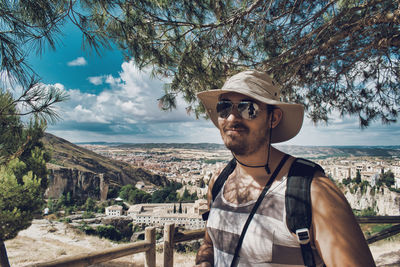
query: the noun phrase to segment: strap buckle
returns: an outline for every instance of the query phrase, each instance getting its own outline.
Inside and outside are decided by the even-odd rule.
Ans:
[[[309,230],[306,228],[296,229],[296,234],[298,242],[303,245],[309,243],[310,241],[310,237]]]
[[[205,212],[201,215],[203,220],[203,221],[207,221],[209,216],[210,210],[209,210]]]

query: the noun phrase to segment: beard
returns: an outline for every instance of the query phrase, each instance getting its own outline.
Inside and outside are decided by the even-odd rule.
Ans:
[[[236,155],[243,156],[250,155],[263,148],[268,143],[267,128],[262,128],[256,131],[252,131],[245,125],[241,123],[234,123],[236,124],[226,125],[221,131],[221,135],[225,145],[230,151]],[[241,134],[228,134],[229,129],[239,130]]]

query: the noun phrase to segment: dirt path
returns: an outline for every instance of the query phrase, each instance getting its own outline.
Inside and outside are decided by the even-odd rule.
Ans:
[[[20,232],[16,238],[5,242],[9,259],[11,266],[25,266],[30,264],[54,260],[64,256],[76,255],[82,253],[96,251],[117,246],[119,245],[107,240],[92,236],[87,236],[70,227],[66,224],[60,222],[43,220],[34,220],[32,225],[27,229]],[[400,266],[400,238],[396,238],[396,241],[392,241],[378,242],[370,246],[372,252],[374,256],[377,266]],[[114,266],[123,267],[138,267],[144,266],[144,253],[140,253],[134,255],[125,257],[95,266],[110,267]],[[193,266],[195,254],[188,254],[174,253],[174,266],[180,267],[189,266]],[[157,266],[162,266],[163,260],[161,253],[157,253]]]

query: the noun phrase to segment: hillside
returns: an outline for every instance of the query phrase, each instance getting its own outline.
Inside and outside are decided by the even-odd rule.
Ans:
[[[275,147],[285,152],[299,157],[312,158],[341,157],[358,157],[362,156],[375,157],[400,157],[400,146],[302,146],[294,145],[276,144]],[[86,144],[96,145],[94,144],[105,145],[126,149],[133,148],[138,148],[149,149],[158,148],[189,149],[206,150],[210,151],[217,150],[226,149],[223,144],[207,143],[112,143],[102,142],[100,143],[95,142],[91,143],[81,143]]]
[[[48,167],[50,171],[49,184],[49,188],[47,192],[48,197],[58,198],[62,193],[71,192],[76,196],[78,195],[83,197],[91,196],[104,199],[107,195],[108,188],[111,186],[122,186],[128,184],[134,184],[138,181],[142,181],[148,184],[153,184],[159,186],[169,183],[166,178],[158,175],[153,174],[141,168],[135,168],[126,163],[110,159],[83,148],[51,134],[46,133],[42,141],[45,145],[46,149],[51,153],[52,159]]]

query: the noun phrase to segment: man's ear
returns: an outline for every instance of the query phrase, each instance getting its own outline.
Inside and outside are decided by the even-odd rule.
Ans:
[[[272,111],[271,118],[272,116],[272,128],[274,128],[278,125],[282,118],[283,114],[282,110],[279,108],[274,108]]]

